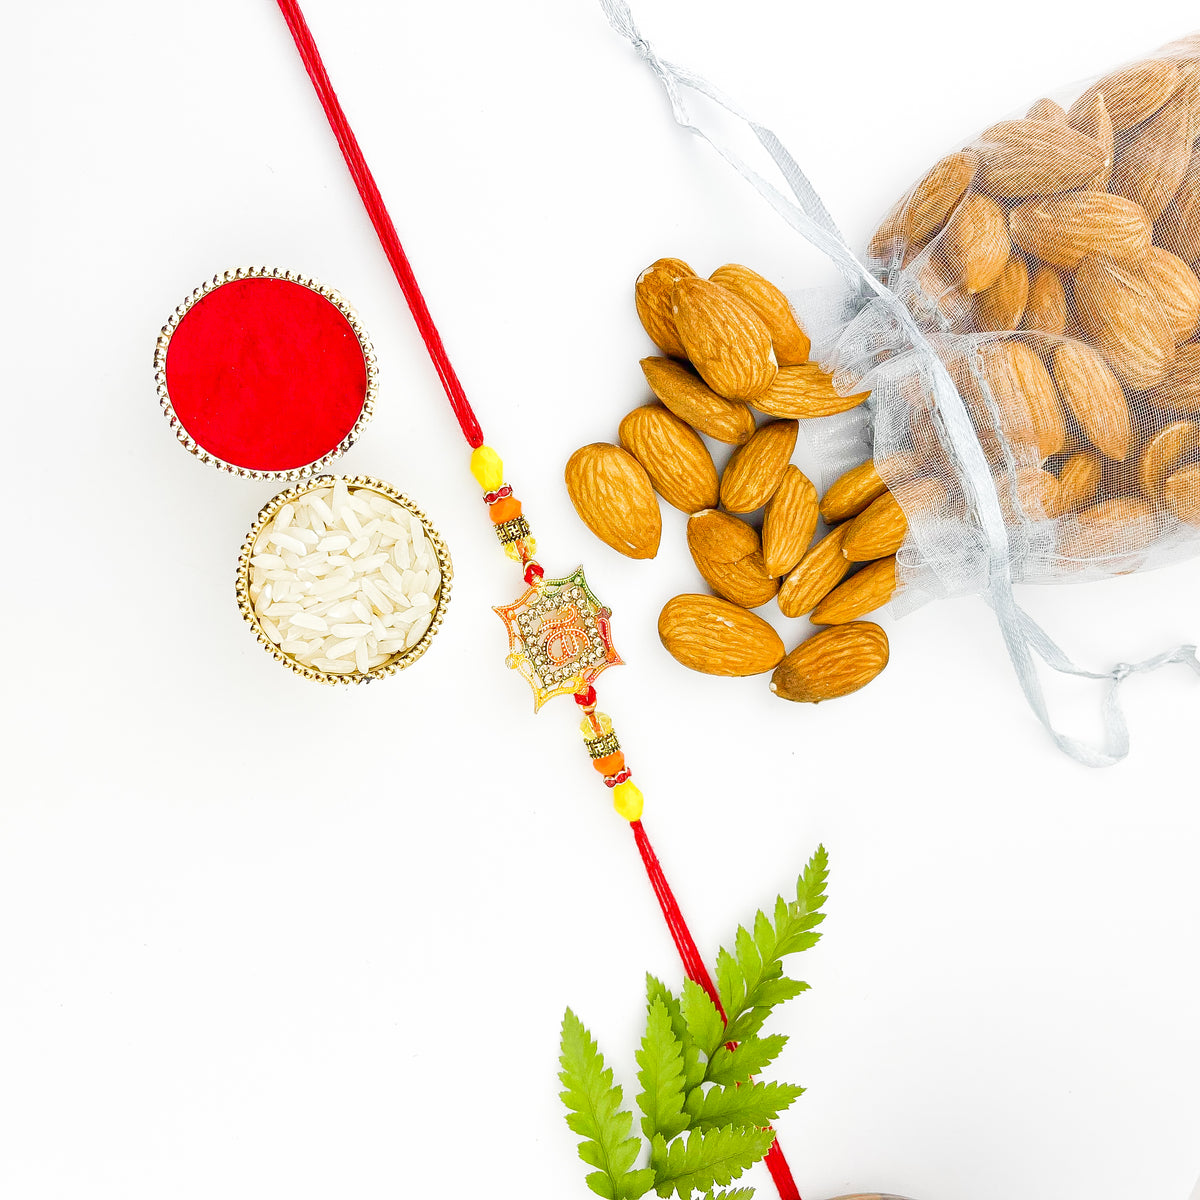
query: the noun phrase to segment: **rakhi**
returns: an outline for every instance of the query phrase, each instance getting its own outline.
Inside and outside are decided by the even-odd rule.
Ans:
[[[277,0],[353,179],[438,374],[448,400],[471,450],[470,466],[505,554],[520,566],[527,589],[511,604],[496,608],[510,636],[507,663],[527,680],[534,694],[535,710],[554,697],[572,695],[583,715],[580,727],[592,763],[611,793],[615,811],[629,823],[645,869],[688,977],[705,990],[724,1017],[718,994],[642,824],[643,796],[632,778],[611,719],[597,708],[596,677],[604,670],[621,662],[611,642],[610,612],[591,591],[581,566],[564,577],[548,579],[536,556],[536,543],[521,503],[505,478],[502,457],[484,442],[482,430],[453,367],[369,167],[338,100],[311,33],[295,0]],[[777,1138],[765,1159],[781,1200],[799,1200],[799,1194]]]

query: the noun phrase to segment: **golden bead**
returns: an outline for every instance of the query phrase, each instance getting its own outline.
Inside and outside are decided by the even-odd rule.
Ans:
[[[604,712],[595,712],[595,716],[599,723],[601,736],[611,733],[613,729],[612,719]],[[590,719],[584,718],[581,722],[579,728],[585,739],[593,739],[598,735]]]

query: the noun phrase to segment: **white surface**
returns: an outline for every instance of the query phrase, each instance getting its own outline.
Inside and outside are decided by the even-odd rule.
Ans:
[[[582,756],[572,706],[559,702],[535,720],[488,607],[516,595],[519,579],[496,548],[448,411],[274,5],[128,3],[11,6],[0,56],[6,129],[4,323],[8,436],[4,790],[0,815],[0,1194],[14,1199],[195,1197],[584,1196],[583,1173],[556,1097],[557,1021],[568,1002],[589,1022],[629,1086],[644,969],[678,982],[679,969],[625,830]],[[1086,772],[1053,751],[1021,700],[990,617],[978,602],[950,603],[889,625],[894,663],[865,693],[815,710],[777,703],[764,682],[688,676],[658,646],[654,620],[664,599],[697,585],[673,511],[656,562],[623,561],[584,531],[565,498],[560,467],[577,444],[614,435],[619,416],[644,398],[631,281],[656,256],[678,254],[704,270],[743,260],[795,289],[818,278],[816,261],[725,167],[672,125],[655,81],[588,0],[456,5],[310,0],[307,13],[487,434],[505,456],[551,571],[586,562],[630,666],[604,676],[602,691],[648,799],[646,823],[706,955],[791,879],[820,839],[834,861],[827,938],[798,968],[814,990],[785,1009],[783,1077],[808,1086],[779,1129],[806,1200],[876,1188],[932,1200],[1186,1200],[1200,1166],[1196,743],[1199,685],[1179,669],[1127,685],[1134,756],[1110,772]],[[149,364],[159,324],[193,285],[225,266],[263,262],[305,270],[345,292],[374,336],[383,375],[378,415],[343,466],[387,477],[426,507],[449,540],[457,572],[448,623],[411,673],[350,693],[310,686],[275,666],[254,644],[233,606],[233,562],[244,531],[275,488],[221,476],[181,452],[156,407]],[[1189,30],[1195,10],[1178,0],[1093,19],[1069,3],[796,6],[784,0],[641,0],[637,16],[661,53],[706,74],[780,132],[857,245],[883,207],[944,148],[1039,95]],[[1085,664],[1133,660],[1199,635],[1200,561],[1150,576],[1026,596],[1031,608]],[[1097,698],[1080,684],[1079,730]]]

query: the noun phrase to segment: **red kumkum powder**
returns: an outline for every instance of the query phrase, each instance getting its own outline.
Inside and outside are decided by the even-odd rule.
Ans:
[[[270,278],[247,278],[224,283],[193,304],[171,336],[166,358],[166,384],[174,412],[185,430],[206,452],[234,466],[257,471],[291,471],[308,465],[330,454],[351,431],[361,415],[367,395],[367,375],[363,349],[345,316],[327,298],[297,282]]]

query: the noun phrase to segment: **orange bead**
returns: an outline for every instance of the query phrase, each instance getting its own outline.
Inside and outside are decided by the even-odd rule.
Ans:
[[[489,513],[494,524],[499,525],[522,516],[522,505],[520,501],[510,496],[497,501],[489,506]]]
[[[593,760],[593,767],[604,776],[614,775],[625,768],[625,756],[620,750],[612,754]]]

